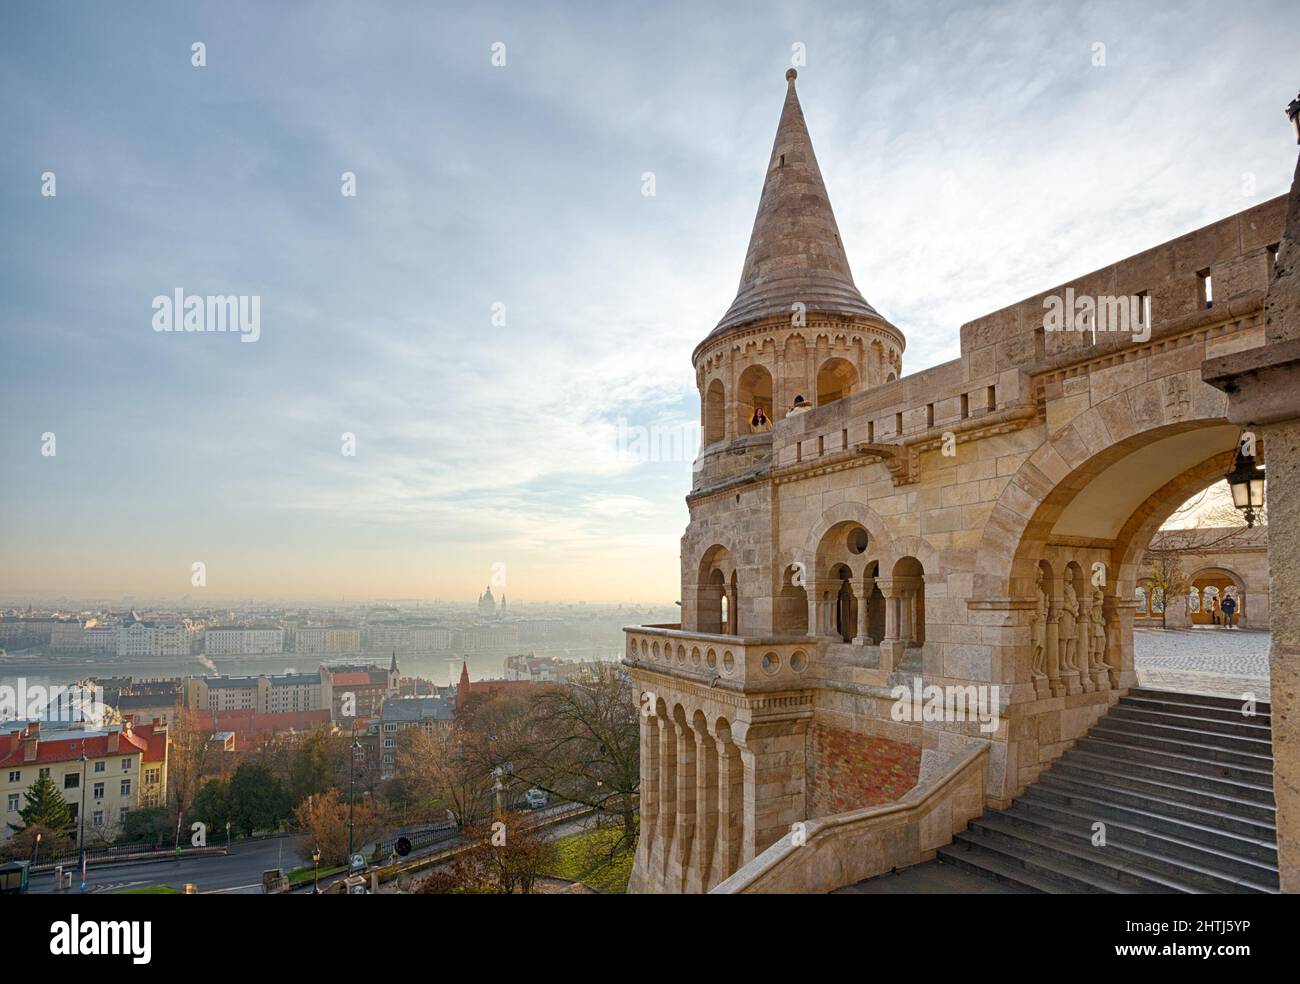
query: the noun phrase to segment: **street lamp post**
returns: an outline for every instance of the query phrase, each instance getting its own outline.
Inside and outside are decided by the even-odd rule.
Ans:
[[[83,739],[80,759],[81,765],[81,799],[79,811],[79,829],[78,838],[80,859],[79,864],[81,871],[81,892],[85,892],[87,886],[86,873],[86,856],[84,838],[84,829],[86,805],[86,785],[87,777],[86,773],[87,759],[85,748],[85,740]]]
[[[313,894],[320,894],[319,883],[319,863],[321,856],[321,852],[318,846],[313,850],[312,857],[314,868],[314,885]]]
[[[353,852],[353,829],[355,774],[356,753],[361,747],[356,738],[355,719],[353,725],[353,739],[350,747],[349,770],[349,807],[348,830],[348,858],[350,866]]]

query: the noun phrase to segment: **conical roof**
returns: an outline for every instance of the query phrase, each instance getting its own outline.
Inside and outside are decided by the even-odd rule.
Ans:
[[[761,318],[793,314],[792,304],[803,303],[806,312],[834,313],[882,318],[856,288],[822,176],[819,169],[795,87],[796,70],[787,71],[788,87],[737,294],[713,334]]]

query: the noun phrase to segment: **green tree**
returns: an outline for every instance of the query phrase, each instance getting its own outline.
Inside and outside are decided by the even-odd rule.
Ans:
[[[290,813],[288,797],[282,782],[278,780],[267,766],[255,761],[248,761],[239,765],[231,776],[228,792],[228,807],[231,819],[236,828],[246,836],[251,836],[256,830],[274,830]]]
[[[155,844],[170,843],[170,838],[176,828],[175,819],[166,807],[153,807],[129,811],[121,823],[120,840],[129,843],[148,843]]]
[[[22,820],[22,825],[10,824],[12,831],[19,832],[33,825],[61,833],[70,833],[74,826],[70,807],[48,775],[43,775],[23,794],[27,804],[18,812]]]
[[[346,782],[347,766],[345,748],[340,739],[332,738],[324,728],[319,728],[311,733],[303,736],[289,756],[287,786],[291,802],[299,803],[311,796],[319,795],[336,786],[341,772]]]
[[[223,830],[227,821],[233,822],[230,806],[229,784],[223,780],[214,778],[209,780],[202,785],[194,799],[192,810],[192,816],[206,825],[209,832]]]

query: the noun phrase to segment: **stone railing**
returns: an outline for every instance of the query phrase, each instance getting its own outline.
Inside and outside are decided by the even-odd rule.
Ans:
[[[746,692],[807,688],[814,673],[813,664],[817,657],[817,640],[809,637],[752,638],[684,631],[674,626],[629,626],[624,629],[626,637],[625,666],[661,673],[715,687]]]
[[[988,747],[982,745],[924,769],[919,784],[895,802],[804,822],[799,830],[781,838],[711,890],[716,894],[809,893],[827,892],[896,869],[927,861],[983,810]]]

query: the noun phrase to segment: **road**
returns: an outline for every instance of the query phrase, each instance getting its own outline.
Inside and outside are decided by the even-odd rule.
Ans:
[[[232,843],[230,855],[211,855],[184,857],[178,861],[145,861],[89,866],[87,893],[95,893],[165,885],[180,889],[187,883],[194,883],[200,892],[260,893],[262,871],[281,866],[287,871],[304,864],[299,855],[300,837],[277,837]],[[53,892],[54,877],[52,872],[40,872],[31,876],[29,891],[34,894],[48,894]],[[77,894],[78,874],[73,861],[73,894]]]

